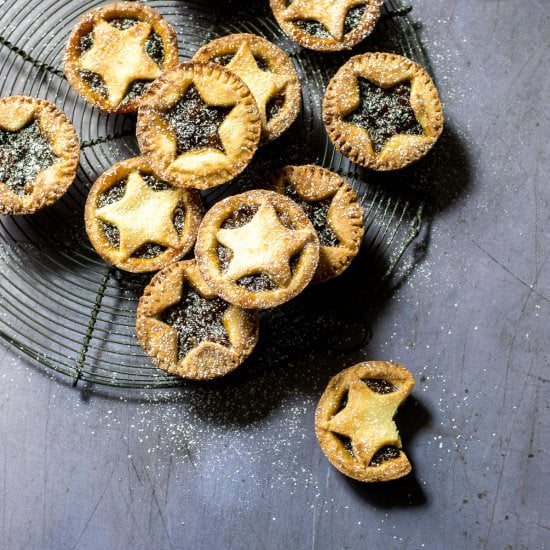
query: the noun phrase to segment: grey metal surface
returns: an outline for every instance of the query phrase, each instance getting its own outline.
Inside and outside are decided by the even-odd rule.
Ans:
[[[337,351],[303,344],[329,321],[337,328],[355,326],[333,300],[318,309],[318,321],[287,327],[275,318],[269,321],[261,355],[264,360],[226,382],[163,392],[125,392],[83,386],[75,390],[0,344],[0,547],[5,548],[398,548],[543,548],[549,539],[548,454],[549,306],[550,302],[548,148],[549,67],[546,54],[549,40],[549,4],[533,0],[523,3],[476,0],[416,0],[414,9],[446,108],[448,127],[434,167],[443,183],[431,192],[431,224],[416,249],[417,264],[366,313],[367,334],[349,333]],[[387,358],[407,364],[418,380],[401,426],[416,475],[402,482],[373,488],[349,481],[332,469],[317,447],[312,428],[315,402],[331,374],[364,358]],[[331,288],[337,296],[362,281],[359,269]],[[364,348],[354,341],[371,336]],[[290,332],[302,334],[302,341],[290,338]]]

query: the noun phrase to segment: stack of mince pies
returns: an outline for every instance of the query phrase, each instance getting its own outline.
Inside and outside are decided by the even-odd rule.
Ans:
[[[118,268],[133,273],[157,271],[141,297],[137,313],[137,332],[140,343],[157,367],[186,379],[205,380],[223,376],[238,367],[251,353],[258,338],[258,311],[276,307],[300,294],[309,284],[321,283],[342,274],[359,251],[364,230],[362,208],[352,187],[339,175],[317,165],[283,166],[268,184],[259,181],[257,189],[223,199],[205,213],[200,192],[231,181],[249,165],[259,147],[267,147],[293,124],[301,108],[301,81],[287,53],[264,38],[250,34],[234,34],[213,40],[200,48],[190,62],[179,63],[176,32],[158,12],[141,2],[115,2],[85,13],[71,33],[64,54],[64,72],[75,93],[103,113],[137,113],[137,139],[141,156],[120,161],[99,176],[91,188],[85,205],[85,225],[91,244],[100,256]],[[356,163],[373,170],[399,170],[427,154],[443,130],[443,111],[436,87],[424,69],[410,59],[390,53],[367,53],[351,57],[336,73],[327,87],[321,113],[328,135],[338,151]],[[57,107],[42,99],[19,96],[0,99],[0,214],[29,214],[54,203],[73,182],[78,165],[79,142],[73,125]],[[412,385],[412,376],[402,393],[399,389],[402,371],[380,370],[390,386],[364,382],[370,371],[364,367],[340,379],[353,388],[353,408],[342,402],[342,388],[334,399],[326,397],[319,408],[317,433],[322,446],[338,469],[361,480],[387,479],[405,474],[410,466],[399,450],[382,458],[364,439],[349,413],[368,393],[375,403],[385,401],[391,416]],[[383,0],[269,0],[273,13],[284,32],[301,46],[318,51],[349,50],[371,33],[380,15]],[[365,476],[356,463],[373,471],[369,460],[381,461],[397,459],[398,463]],[[390,425],[386,444],[400,447],[397,433]],[[375,394],[397,393],[384,401]],[[345,436],[352,442],[346,456]]]

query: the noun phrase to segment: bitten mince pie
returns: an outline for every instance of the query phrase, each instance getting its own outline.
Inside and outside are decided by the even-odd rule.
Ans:
[[[279,305],[291,299],[304,289],[311,280],[315,272],[319,256],[319,241],[313,226],[304,212],[290,199],[273,191],[254,190],[227,198],[215,204],[205,216],[199,230],[195,252],[198,265],[206,281],[217,294],[229,302],[244,308],[263,309]]]
[[[334,467],[344,474],[360,481],[371,482],[387,481],[407,475],[411,470],[411,465],[401,448],[401,440],[395,423],[393,419],[399,406],[410,393],[414,385],[414,379],[410,372],[402,366],[384,361],[368,361],[343,370],[331,379],[318,404],[315,415],[315,427],[317,438],[322,450]]]
[[[101,175],[93,185],[87,199],[85,211],[86,230],[93,246],[104,259],[121,269],[132,272],[146,272],[160,269],[185,255],[194,244],[201,217],[201,204],[198,192],[175,187],[156,177],[145,159],[138,157],[119,162]]]
[[[73,125],[63,112],[50,102],[42,99],[22,96],[0,98],[0,214],[25,214],[32,213],[53,203],[59,199],[73,182],[78,168],[80,149],[78,138]]]
[[[116,2],[95,9],[81,16],[79,22],[70,35],[65,51],[64,60],[64,68],[67,79],[76,92],[87,101],[102,111],[112,113],[127,113],[136,111],[143,94],[151,82],[163,72],[175,68],[178,63],[177,37],[173,29],[155,10],[140,2]]]
[[[390,170],[402,168],[423,157],[431,148],[442,133],[444,121],[442,106],[437,89],[429,75],[421,66],[405,57],[386,53],[367,53],[353,57],[339,69],[328,85],[323,104],[323,118],[330,138],[340,152],[356,163],[375,170]]]
[[[322,282],[341,274],[349,265],[358,252],[364,232],[363,221],[363,211],[351,186],[340,176],[322,167],[313,165],[287,166],[278,175],[272,185],[272,189],[289,197],[303,209],[316,230],[320,241],[320,254],[318,267],[312,282],[317,283]]]
[[[184,63],[174,70],[165,73],[152,84],[144,96],[138,112],[137,135],[140,151],[147,156],[153,169],[159,176],[180,186],[204,189],[227,182],[243,170],[251,160],[257,148],[261,130],[261,121],[258,109],[252,93],[240,78],[222,66],[212,63]]]
[[[268,142],[280,136],[292,123],[297,117],[301,102],[301,88],[298,76],[292,62],[282,50],[262,37],[251,34],[233,34],[212,41],[198,50],[193,59],[198,62],[214,62],[225,66],[243,80],[253,94],[260,112],[262,124],[262,142]]]
[[[360,42],[372,32],[380,16],[383,0],[269,0],[275,18],[284,32],[292,39],[304,47],[319,51],[337,51],[351,48]]]
[[[193,259],[172,264],[155,275],[141,297],[137,312],[137,332],[140,344],[158,367],[172,374],[195,380],[206,380],[222,376],[237,368],[252,351],[258,339],[258,315],[256,311],[245,310],[230,304],[219,298],[204,281]]]

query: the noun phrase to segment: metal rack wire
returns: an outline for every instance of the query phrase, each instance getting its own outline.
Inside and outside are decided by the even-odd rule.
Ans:
[[[139,154],[135,138],[135,116],[103,115],[79,99],[68,85],[61,70],[62,51],[70,30],[80,14],[103,2],[96,0],[42,1],[0,0],[4,24],[0,31],[0,95],[24,94],[49,99],[65,111],[80,133],[82,156],[76,182],[60,202],[40,213],[30,216],[0,217],[0,336],[43,365],[78,381],[122,387],[149,388],[178,386],[181,381],[158,370],[149,363],[135,340],[134,325],[137,300],[151,275],[131,276],[105,264],[93,251],[84,232],[82,218],[83,207],[89,187],[99,174],[118,161]],[[229,184],[205,194],[206,205],[226,195],[249,187],[282,164],[313,162],[330,168],[346,176],[357,190],[365,210],[365,250],[372,262],[381,264],[380,281],[392,273],[408,245],[418,233],[422,222],[422,204],[412,204],[401,196],[390,195],[380,184],[370,182],[367,174],[336,152],[325,135],[320,116],[320,104],[327,81],[349,55],[323,55],[305,51],[285,38],[266,8],[230,0],[222,7],[209,5],[208,0],[185,1],[160,0],[149,3],[167,18],[178,34],[181,60],[188,60],[202,44],[214,37],[236,32],[250,32],[259,34],[282,46],[292,57],[303,82],[303,108],[299,119],[286,135],[260,152],[244,174]],[[426,65],[426,59],[407,13],[411,10],[398,0],[386,0],[382,23],[362,48],[397,51]]]

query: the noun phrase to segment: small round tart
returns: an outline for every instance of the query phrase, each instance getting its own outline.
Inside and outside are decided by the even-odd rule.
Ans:
[[[128,113],[136,111],[143,94],[151,82],[163,72],[177,66],[178,62],[177,36],[174,30],[155,10],[140,2],[115,2],[92,10],[81,16],[70,36],[64,52],[64,72],[71,86],[84,99],[103,112],[114,113]]]
[[[133,272],[145,272],[159,270],[185,255],[194,244],[201,218],[201,203],[198,191],[175,187],[157,178],[144,158],[138,157],[119,162],[102,174],[93,185],[86,201],[85,214],[86,231],[95,250],[106,260],[122,270]]]
[[[137,131],[138,144],[142,153],[148,157],[151,165],[157,174],[176,185],[204,189],[222,184],[233,178],[248,165],[258,146],[261,130],[261,121],[258,109],[252,93],[240,78],[222,66],[211,63],[183,63],[173,70],[165,73],[151,85],[143,99],[138,112]]]
[[[363,210],[353,189],[344,178],[324,168],[314,165],[287,166],[281,170],[272,185],[272,189],[287,196],[293,200],[304,210],[317,232],[320,243],[319,263],[312,282],[319,283],[340,275],[349,265],[358,252],[364,232],[363,219]]]
[[[242,79],[252,92],[260,112],[262,124],[262,142],[269,142],[280,136],[295,120],[299,112],[301,104],[301,85],[296,71],[292,62],[283,50],[260,36],[242,33],[230,35],[211,41],[198,50],[193,59],[198,62],[213,62],[225,66]]]
[[[146,288],[139,302],[137,313],[137,332],[140,344],[158,367],[172,374],[195,380],[207,380],[225,375],[239,366],[255,347],[258,337],[258,315],[256,311],[245,310],[230,304],[216,296],[203,279],[194,259],[173,264],[156,274]]]
[[[303,290],[311,280],[315,272],[319,256],[319,240],[313,226],[304,212],[290,199],[274,191],[254,190],[227,198],[215,204],[205,216],[199,230],[195,252],[198,265],[205,279],[217,294],[229,302],[244,308],[263,309],[277,306],[291,299]]]
[[[432,147],[442,133],[444,121],[442,106],[437,89],[427,72],[418,64],[405,57],[387,53],[367,53],[353,57],[340,68],[327,87],[323,105],[323,118],[330,138],[341,153],[353,161],[368,168],[381,171],[399,169],[409,165],[424,156]]]
[[[293,40],[305,48],[320,51],[338,51],[352,48],[368,36],[374,28],[379,18],[383,2],[378,0],[270,0],[271,8],[276,19],[284,32]]]
[[[415,383],[412,374],[403,366],[383,361],[368,361],[343,370],[331,379],[318,404],[315,415],[315,429],[317,438],[323,452],[334,467],[344,474],[359,481],[370,482],[388,481],[407,475],[411,470],[411,465],[405,454],[401,449],[401,440],[395,423],[393,419],[400,405],[410,393]]]
[[[74,127],[63,111],[48,101],[37,98],[22,96],[0,97],[0,214],[29,214],[41,209],[57,201],[74,181],[78,167],[80,151],[79,141]]]

